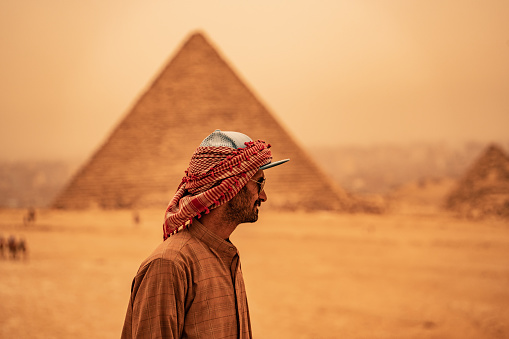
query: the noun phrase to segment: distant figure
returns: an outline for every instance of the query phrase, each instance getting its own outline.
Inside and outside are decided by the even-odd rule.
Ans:
[[[26,242],[24,238],[20,238],[17,245],[17,251],[20,252],[23,257],[23,259],[26,259],[27,257],[27,249]]]
[[[17,245],[15,237],[12,235],[10,235],[7,242],[10,255],[12,259],[16,259],[17,249]]]
[[[4,235],[0,235],[0,257],[3,258],[4,256],[4,247],[8,246],[7,245],[7,243],[3,236]]]
[[[23,222],[25,226],[35,223],[36,217],[36,212],[34,208],[33,207],[29,207],[29,208],[26,215],[24,217]]]
[[[133,221],[135,226],[138,226],[140,222],[140,216],[138,211],[134,211],[133,214]]]

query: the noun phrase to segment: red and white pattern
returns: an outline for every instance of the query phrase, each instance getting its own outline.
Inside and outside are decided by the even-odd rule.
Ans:
[[[186,227],[186,223],[191,223],[193,216],[200,218],[203,213],[208,214],[210,210],[219,206],[233,198],[247,183],[262,166],[270,162],[272,158],[270,145],[261,140],[245,142],[246,147],[236,149],[228,147],[198,147],[192,156],[189,167],[174,196],[171,200],[166,210],[163,228],[165,241],[171,235],[178,232],[180,227]]]

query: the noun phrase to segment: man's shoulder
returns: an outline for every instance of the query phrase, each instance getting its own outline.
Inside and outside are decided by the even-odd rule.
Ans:
[[[154,261],[160,260],[169,261],[178,264],[184,264],[189,261],[196,251],[196,247],[201,246],[200,242],[187,231],[183,231],[171,236],[156,247],[154,251],[142,262],[141,267],[145,266]]]

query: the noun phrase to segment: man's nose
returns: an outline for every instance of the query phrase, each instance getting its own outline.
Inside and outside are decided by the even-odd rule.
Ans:
[[[260,201],[265,202],[267,199],[267,195],[265,191],[265,189],[264,189],[260,192],[259,196],[259,200],[262,200]]]

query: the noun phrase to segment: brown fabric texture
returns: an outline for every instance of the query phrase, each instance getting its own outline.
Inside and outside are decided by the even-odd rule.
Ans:
[[[142,263],[133,281],[132,290],[121,338],[252,338],[249,311],[238,251],[233,244],[220,238],[211,232],[197,220],[193,220],[192,226],[167,239]]]

